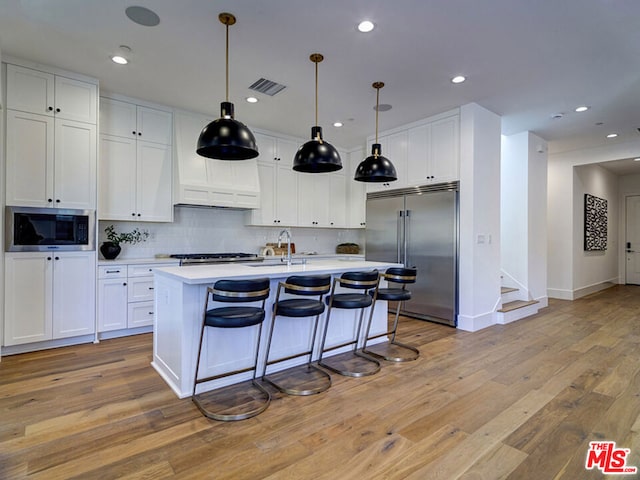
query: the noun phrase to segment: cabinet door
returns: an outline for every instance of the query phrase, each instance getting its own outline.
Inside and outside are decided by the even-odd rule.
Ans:
[[[95,125],[67,120],[56,119],[55,126],[55,151],[54,182],[55,206],[63,208],[90,209],[95,209],[96,203],[97,138]]]
[[[5,254],[5,297],[4,320],[4,345],[7,346],[48,340],[52,339],[52,281],[53,261],[51,253],[29,253]]]
[[[54,260],[53,289],[53,335],[54,339],[95,333],[96,260],[94,252],[65,252],[55,254]]]
[[[148,302],[129,303],[128,310],[128,320],[127,327],[132,328],[153,325],[154,313],[154,304],[152,300]]]
[[[276,182],[275,203],[276,217],[278,221],[277,225],[292,226],[297,225],[298,215],[298,174],[290,168],[292,167],[280,161],[276,163]]]
[[[100,102],[100,130],[101,134],[106,134],[129,138],[137,138],[137,112],[136,105],[127,102],[101,97]]]
[[[137,208],[136,215],[138,220],[164,222],[171,222],[173,213],[171,175],[171,146],[137,141],[137,187],[136,202]]]
[[[366,183],[352,180],[349,176],[348,183],[348,200],[347,204],[348,218],[348,224],[350,228],[363,228],[365,224],[366,187]],[[351,152],[349,156],[350,162],[351,172],[354,172],[361,161],[365,158],[363,149],[359,149]]]
[[[397,174],[397,180],[392,182],[378,183],[370,183],[366,186],[368,192],[378,191],[388,189],[404,188],[407,184],[407,131],[397,133],[380,137],[379,142],[381,145],[382,155],[389,159],[394,166]]]
[[[137,132],[139,140],[167,145],[171,145],[173,133],[172,122],[172,113],[147,107],[137,106]]]
[[[60,76],[55,76],[55,117],[75,121],[90,123],[95,125],[97,120],[97,85],[90,83]]]
[[[147,276],[145,277],[129,277],[128,282],[128,302],[152,301],[154,294],[154,281],[153,276]]]
[[[28,68],[7,64],[7,108],[27,112],[45,115],[53,116],[54,112],[54,75]]]
[[[435,181],[442,182],[446,181],[457,180],[459,176],[459,116],[454,116],[431,123],[431,149],[430,153],[432,174]]]
[[[98,280],[98,328],[99,332],[121,329],[127,328],[127,314],[128,310],[127,293],[127,278],[110,278]]]
[[[327,203],[329,207],[329,226],[342,228],[347,226],[347,211],[346,192],[347,184],[345,175],[333,174],[329,176],[330,189],[329,187],[329,198]]]
[[[136,212],[136,139],[105,135],[101,135],[100,141],[99,208],[99,218],[107,220],[131,220]]]
[[[42,207],[51,206],[53,201],[54,133],[54,119],[45,116],[9,110],[7,114],[6,159],[6,204],[12,205]]]
[[[407,171],[408,185],[423,185],[431,182],[434,175],[431,166],[431,124],[425,124],[413,128],[408,131],[408,160]]]

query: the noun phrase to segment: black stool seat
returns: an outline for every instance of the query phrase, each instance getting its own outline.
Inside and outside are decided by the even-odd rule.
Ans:
[[[255,307],[245,307],[234,306],[230,307],[223,307],[212,309],[207,311],[205,317],[205,324],[207,327],[228,328],[237,328],[257,325],[264,321],[265,317],[265,313],[263,309]]]
[[[312,358],[319,318],[326,308],[321,298],[330,291],[331,285],[331,275],[294,275],[279,283],[275,301],[273,305],[273,319],[268,339],[262,379],[286,394],[295,395],[309,395],[323,392],[331,386],[331,378],[327,373],[312,364]],[[312,327],[310,346],[306,350],[288,356],[270,360],[270,352],[277,316],[298,318],[315,317]],[[308,359],[305,368],[301,372],[299,366],[267,375],[268,366],[307,355]],[[282,293],[293,295],[299,298],[280,299]],[[300,298],[300,296],[311,297],[315,298]]]
[[[325,308],[323,302],[311,299],[288,299],[286,300],[282,300],[277,303],[277,314],[280,315],[290,317],[304,317],[315,316],[323,313]]]
[[[378,290],[377,300],[386,301],[406,301],[411,299],[411,292],[407,290],[395,288],[382,288]],[[373,296],[373,292],[370,292],[370,295]]]
[[[380,370],[380,363],[375,359],[365,355],[358,351],[358,346],[365,309],[373,305],[375,301],[379,282],[379,274],[377,270],[358,272],[345,272],[338,278],[334,278],[330,296],[325,299],[328,307],[318,363],[322,367],[344,376],[358,377],[375,374]],[[356,333],[353,339],[337,345],[325,347],[331,312],[333,308],[344,309],[360,309]],[[341,361],[342,354],[331,358],[330,362],[323,358],[325,352],[352,345],[353,346],[347,363]],[[344,288],[358,291],[361,293],[336,293],[336,285]],[[372,297],[367,293],[372,290]],[[372,306],[370,316],[374,312]]]
[[[269,295],[270,287],[270,280],[265,278],[246,280],[218,280],[213,287],[208,287],[204,306],[192,396],[192,400],[204,415],[215,420],[228,421],[241,420],[255,416],[262,412],[269,406],[271,399],[270,393],[256,381],[256,375],[262,325],[265,318],[264,304]],[[205,378],[199,378],[199,368],[205,331],[206,327],[219,328],[237,328],[258,326],[258,333],[256,342],[254,346],[254,361],[252,366],[233,371],[228,371]],[[245,395],[233,396],[231,402],[225,401],[225,408],[217,407],[215,411],[206,405],[219,399],[228,397],[217,392],[203,393],[196,393],[196,388],[198,384],[242,373],[252,371],[251,391],[247,391]],[[228,303],[243,303],[243,305],[226,306],[208,309],[210,299],[214,301]],[[252,403],[258,402],[257,406],[247,407],[245,400],[257,391],[261,400],[255,399]],[[261,308],[244,304],[254,302],[261,302]]]
[[[366,308],[372,304],[372,298],[366,294],[348,293],[344,293],[342,294],[335,294],[332,298],[326,298],[325,300],[328,305],[332,300],[332,308],[351,309]]]
[[[380,334],[370,336],[371,316],[368,325],[362,350],[363,353],[379,358],[390,361],[399,362],[409,361],[417,359],[419,355],[419,350],[411,346],[396,341],[396,335],[402,302],[406,301],[411,299],[411,292],[405,288],[407,284],[415,283],[417,272],[415,268],[408,268],[395,267],[387,269],[381,276],[389,282],[401,285],[401,288],[394,287],[384,288],[378,288],[377,297],[373,291],[369,292],[371,296],[377,300],[397,302],[394,324],[392,328]],[[390,335],[391,337],[387,343],[385,353],[374,352],[368,348],[367,344],[369,340]]]

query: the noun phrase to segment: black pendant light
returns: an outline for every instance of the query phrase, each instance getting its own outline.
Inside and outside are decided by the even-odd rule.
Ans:
[[[243,160],[258,157],[258,152],[255,137],[246,125],[234,119],[234,105],[229,100],[229,26],[236,23],[236,17],[229,13],[220,13],[218,18],[226,27],[226,101],[221,103],[221,117],[213,121],[204,127],[199,137],[197,145],[197,153],[204,157],[223,160]]]
[[[300,172],[313,173],[320,173],[333,172],[342,169],[341,159],[337,150],[322,138],[322,129],[318,124],[318,63],[324,60],[323,54],[315,53],[310,56],[310,60],[315,64],[316,96],[315,99],[315,126],[312,127],[311,140],[303,144],[298,150],[294,158],[293,170]]]
[[[354,180],[358,181],[375,183],[380,182],[389,182],[397,180],[397,174],[395,168],[389,159],[381,155],[381,146],[378,142],[378,122],[379,100],[379,90],[384,86],[384,82],[376,82],[371,85],[376,91],[376,111],[375,142],[372,146],[372,154],[361,162],[358,166],[355,173]]]

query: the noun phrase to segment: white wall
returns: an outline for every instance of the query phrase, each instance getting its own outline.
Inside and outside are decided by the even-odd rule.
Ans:
[[[611,247],[617,249],[615,261],[616,267],[615,273],[610,269],[611,256],[606,254],[606,268],[599,272],[595,266],[602,262],[598,257],[584,256],[582,241],[583,193],[591,193],[601,197],[605,195],[612,197],[617,209],[620,204],[618,190],[612,191],[611,178],[602,171],[597,169],[583,174],[583,178],[574,181],[574,167],[640,156],[640,140],[626,142],[620,142],[589,149],[577,150],[549,155],[547,224],[548,232],[548,293],[550,297],[571,300],[606,287],[613,277],[619,279],[619,244]],[[615,222],[616,231],[609,230],[609,234],[614,236],[619,243],[619,208],[613,212],[609,203],[609,220]],[[576,184],[580,188],[598,189],[604,193],[600,195],[594,192],[574,191]]]
[[[546,142],[541,138],[529,132],[528,159],[528,188],[527,192],[528,200],[528,254],[527,261],[529,297],[540,302],[540,308],[548,305],[547,284],[547,233],[547,207],[546,203],[547,195],[548,160],[548,147]]]
[[[460,222],[459,305],[458,328],[469,331],[474,331],[495,323],[495,311],[500,299],[500,141],[501,120],[499,116],[474,103],[461,107],[460,139]]]
[[[618,258],[619,254],[618,229],[619,204],[618,197],[618,177],[614,174],[597,165],[589,165],[574,167],[573,218],[573,250],[574,262],[573,281],[573,298],[578,298],[606,286],[607,282],[617,283],[618,277]],[[607,200],[607,249],[603,251],[584,251],[584,193],[593,195]]]
[[[618,192],[618,198],[620,209],[620,213],[618,217],[618,227],[619,249],[622,253],[626,248],[626,197],[634,195],[640,195],[640,175],[628,175],[619,177]],[[624,284],[626,280],[626,255],[621,253],[618,257],[618,272],[619,274],[618,283]]]
[[[146,242],[136,245],[122,244],[122,253],[117,257],[123,259],[136,258],[152,258],[157,254],[232,252],[258,253],[261,246],[268,242],[276,242],[282,227],[261,227],[245,226],[246,212],[241,210],[210,208],[174,207],[174,223],[118,222],[100,221],[98,245],[105,240],[104,229],[107,225],[114,224],[117,232],[130,231],[136,227],[150,231],[150,237]],[[336,244],[347,242],[354,242],[364,247],[364,230],[346,229],[329,229],[291,228],[292,240],[295,244],[297,252],[335,253]]]

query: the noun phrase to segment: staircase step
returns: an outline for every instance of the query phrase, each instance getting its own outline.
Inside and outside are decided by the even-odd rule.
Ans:
[[[539,302],[535,300],[525,301],[521,300],[517,300],[503,304],[502,308],[497,311],[499,312],[507,312],[522,308],[539,303]]]
[[[503,286],[502,288],[501,286],[501,294],[509,293],[511,292],[518,291],[518,289],[517,288],[507,287]]]

